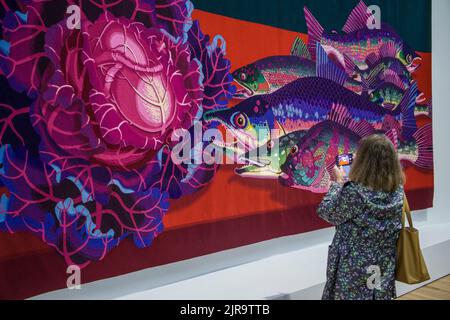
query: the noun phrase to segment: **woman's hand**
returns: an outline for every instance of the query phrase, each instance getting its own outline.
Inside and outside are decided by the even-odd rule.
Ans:
[[[345,182],[346,178],[346,173],[342,167],[343,166],[334,166],[333,171],[334,180],[339,183],[342,184]]]

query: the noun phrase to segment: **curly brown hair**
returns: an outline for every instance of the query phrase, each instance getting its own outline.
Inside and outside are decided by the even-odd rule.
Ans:
[[[405,177],[396,151],[392,142],[386,136],[378,134],[374,134],[361,140],[352,166],[349,175],[350,180],[363,185],[373,190],[380,191],[391,192],[397,190],[399,186],[404,183]]]

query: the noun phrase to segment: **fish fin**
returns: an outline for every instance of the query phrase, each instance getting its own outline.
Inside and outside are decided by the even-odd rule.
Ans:
[[[374,89],[382,82],[378,77],[381,72],[384,72],[385,68],[384,65],[380,64],[376,66],[372,66],[372,69],[366,77],[361,77],[361,79],[363,90],[369,91]]]
[[[368,92],[371,88],[370,83],[366,78],[362,77],[361,78],[362,91],[368,93]]]
[[[366,11],[368,8],[364,2],[365,1],[360,1],[356,7],[352,10],[343,28],[342,27],[342,31],[348,34],[349,33],[366,28],[367,28],[367,22],[368,20],[372,15]]]
[[[374,75],[369,75],[369,77],[361,77],[361,83],[363,91],[370,91],[376,88],[379,83],[377,82],[379,82],[376,76]]]
[[[385,58],[387,57],[394,58],[396,57],[397,51],[396,46],[394,41],[390,40],[389,40],[380,47],[379,51],[380,57]]]
[[[324,188],[329,188],[329,186],[331,182],[331,173],[333,172],[333,168],[335,164],[335,163],[334,159],[329,159],[331,158],[327,157],[327,152],[325,152],[321,154],[321,160],[323,164],[323,166],[325,170],[322,170],[318,177],[313,185],[312,185],[314,189],[318,190],[322,190]]]
[[[396,64],[389,66],[389,69],[395,72],[396,74],[401,75],[405,70],[407,68],[400,63],[396,63]]]
[[[405,93],[402,99],[397,108],[400,108],[402,117],[402,129],[401,131],[402,135],[402,139],[409,140],[417,129],[416,118],[415,120],[414,111],[415,103],[418,92],[417,82],[414,81]]]
[[[368,136],[369,136],[375,133],[375,130],[373,126],[368,122],[364,120],[360,121],[358,121],[352,120],[352,121],[348,128],[354,132],[359,136],[362,138]]]
[[[343,86],[348,77],[345,71],[337,66],[334,62],[331,61],[323,48],[320,43],[316,43],[316,76],[324,78],[331,80],[340,85]]]
[[[281,135],[279,136],[283,136],[286,135],[286,132],[284,128],[279,121],[275,119],[275,128],[280,130],[281,131]]]
[[[368,122],[364,120],[360,121],[354,120],[348,110],[344,105],[340,104],[333,104],[330,112],[327,117],[327,119],[343,126],[347,128],[362,138],[370,135],[374,133],[375,131],[374,127]]]
[[[330,111],[328,115],[327,116],[327,120],[329,120],[335,122],[344,126],[347,127],[349,123],[352,119],[350,113],[349,113],[347,108],[343,105],[338,103],[337,104],[333,103]]]
[[[295,39],[293,44],[291,50],[290,54],[294,56],[302,57],[307,59],[311,59],[311,56],[306,45],[303,40],[299,37],[297,36]]]
[[[385,132],[385,136],[392,142],[396,151],[398,150],[398,134],[396,129],[394,128],[393,128]]]
[[[426,169],[430,169],[433,168],[433,149],[432,128],[432,124],[427,124],[418,129],[413,135],[417,145],[418,151],[418,157],[414,164],[419,167]]]
[[[329,160],[325,162],[325,169],[329,176],[330,181],[333,174],[333,169],[336,164],[335,159],[334,159],[330,157],[330,159],[327,159]]]
[[[386,69],[382,77],[383,81],[386,82],[393,84],[399,88],[405,91],[406,89],[405,85],[400,78],[395,72],[395,71],[388,69],[387,71]]]
[[[361,71],[354,62],[348,55],[344,54],[342,54],[344,58],[345,67],[347,74],[352,75],[356,72],[361,72]]]
[[[368,78],[372,78],[377,79],[378,75],[386,70],[386,68],[384,64],[377,64],[379,65],[374,65],[369,72]]]
[[[308,48],[311,56],[314,61],[316,58],[316,44],[321,42],[321,39],[324,32],[324,29],[313,15],[305,5],[304,9],[304,13],[307,27],[308,31]]]
[[[367,67],[372,67],[379,61],[379,57],[377,53],[373,52],[372,51],[365,59],[365,63],[369,66]]]

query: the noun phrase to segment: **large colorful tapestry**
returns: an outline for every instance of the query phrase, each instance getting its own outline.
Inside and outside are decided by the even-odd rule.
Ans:
[[[433,172],[431,78],[431,2],[427,0],[320,1],[310,0],[224,0],[28,0],[20,1],[0,0],[0,298],[23,298],[66,287],[67,267],[79,267],[85,283],[278,237],[320,229],[329,226],[317,217],[316,209],[332,179],[331,171],[338,153],[355,153],[359,140],[374,133],[386,135],[396,147],[406,174],[406,190],[413,210],[433,206]]]

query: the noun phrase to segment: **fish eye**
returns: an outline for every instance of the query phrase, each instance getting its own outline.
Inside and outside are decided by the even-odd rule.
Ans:
[[[240,75],[240,79],[241,81],[245,81],[247,78],[247,76],[243,71]]]
[[[299,146],[295,145],[290,149],[290,154],[293,155],[295,155],[298,151],[298,147]]]
[[[406,57],[406,61],[409,63],[413,62],[412,61],[412,55],[410,54],[409,53]]]
[[[231,121],[234,126],[241,129],[246,127],[247,125],[247,119],[244,113],[236,112],[231,117]]]

